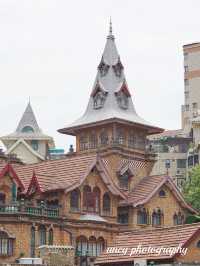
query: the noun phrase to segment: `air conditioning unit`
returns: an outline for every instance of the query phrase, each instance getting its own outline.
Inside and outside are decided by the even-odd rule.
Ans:
[[[147,266],[147,260],[143,259],[135,259],[134,262],[134,266]]]
[[[26,264],[27,266],[27,264],[32,265],[30,264],[37,265],[42,265],[43,263],[41,258],[20,258],[19,260],[18,258],[18,263],[24,265],[22,264]]]

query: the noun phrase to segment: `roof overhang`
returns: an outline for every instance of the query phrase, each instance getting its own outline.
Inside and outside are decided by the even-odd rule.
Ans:
[[[162,133],[164,130],[164,129],[157,127],[152,126],[143,124],[141,124],[118,118],[112,118],[104,120],[103,120],[86,124],[78,125],[60,129],[59,128],[58,132],[64,134],[71,135],[75,136],[77,131],[82,130],[80,129],[90,128],[96,126],[102,126],[109,123],[117,123],[132,126],[142,129],[147,130],[147,131],[149,135],[154,134]]]

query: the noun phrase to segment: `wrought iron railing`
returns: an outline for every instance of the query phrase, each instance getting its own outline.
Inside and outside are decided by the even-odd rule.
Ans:
[[[25,214],[39,216],[54,217],[52,218],[59,217],[59,208],[53,208],[37,207],[20,205],[19,203],[15,203],[11,204],[5,205],[0,205],[0,213],[11,214]]]

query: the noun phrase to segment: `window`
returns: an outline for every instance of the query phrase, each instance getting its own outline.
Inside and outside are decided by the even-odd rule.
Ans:
[[[97,148],[97,137],[95,132],[92,132],[89,136],[89,147],[90,149],[94,149]]]
[[[186,159],[177,159],[177,168],[186,168]]]
[[[32,127],[30,126],[26,126],[22,129],[22,133],[33,133],[34,131]]]
[[[174,225],[180,225],[184,223],[184,215],[180,212],[177,213],[179,214],[175,213],[173,217],[174,223]]]
[[[163,189],[159,191],[159,197],[166,197],[166,193]]]
[[[128,224],[129,214],[128,208],[126,207],[119,207],[118,210],[118,222],[121,224]]]
[[[137,216],[137,223],[140,224],[149,224],[149,212],[145,210],[147,209],[144,208],[139,210],[138,209]]]
[[[185,93],[185,98],[188,99],[189,97],[189,91],[187,91],[183,92]]]
[[[103,214],[106,215],[110,215],[111,209],[111,201],[110,197],[108,193],[105,193],[103,197]]]
[[[152,214],[152,225],[154,226],[158,226],[163,224],[163,214],[159,208],[156,212],[155,209]]]
[[[128,190],[129,186],[129,176],[130,176],[128,171],[127,170],[124,174],[120,175],[119,176],[118,180],[119,178],[119,184],[120,188]]]
[[[73,190],[70,194],[70,207],[72,211],[78,211],[80,208],[80,191],[77,189]]]
[[[31,227],[31,233],[30,248],[30,255],[31,257],[35,257],[35,227]]]
[[[106,131],[107,130],[102,130],[102,132],[100,134],[100,144],[103,146],[108,144],[108,135]]]
[[[13,181],[12,186],[12,201],[15,202],[17,198],[17,187],[15,183]]]
[[[197,243],[197,248],[200,248],[200,239]]]
[[[94,212],[99,213],[100,211],[100,193],[101,195],[100,190],[98,187],[95,187],[93,190],[94,204]]]
[[[3,255],[12,256],[13,254],[13,245],[14,239],[9,236],[7,232],[3,231],[0,231],[0,256]]]
[[[5,201],[6,197],[4,193],[0,193],[0,205],[4,205],[5,203]]]
[[[97,255],[97,251],[96,238],[92,236],[92,237],[89,238],[88,247],[88,255],[91,257],[96,257]]]
[[[83,210],[85,211],[94,212],[95,207],[94,196],[94,195],[91,190],[90,186],[86,185],[85,187],[84,185],[83,192]]]
[[[188,52],[184,52],[184,59],[187,60],[188,58]]]
[[[79,256],[85,256],[87,254],[88,246],[88,242],[86,237],[82,236],[80,236],[77,240],[77,251]]]
[[[198,103],[194,102],[196,103],[192,103],[193,109],[197,109],[198,107]]]
[[[105,242],[103,238],[101,236],[99,239],[98,237],[97,244],[97,255],[98,257],[103,250],[104,250],[105,246]]]
[[[44,225],[40,225],[39,230],[39,239],[40,243],[39,241],[40,245],[46,245],[46,227]]]
[[[49,231],[48,239],[48,243],[49,245],[53,245],[53,230],[52,227]]]
[[[130,132],[128,140],[128,145],[130,148],[134,148],[135,146],[135,136],[134,132]]]
[[[187,72],[188,72],[189,69],[187,65],[184,66],[184,71]]]
[[[189,80],[188,79],[184,79],[184,83],[186,87],[187,86],[189,85]]]
[[[189,104],[185,105],[185,111],[189,111],[189,105],[187,105]]]
[[[37,151],[38,149],[38,140],[32,140],[31,143],[31,147],[32,145],[33,150]]]
[[[80,149],[81,151],[84,150],[88,149],[88,139],[86,135],[85,134],[81,134],[80,139]]]
[[[125,137],[124,134],[123,129],[117,129],[116,136],[116,140],[117,144],[123,145],[125,141]]]

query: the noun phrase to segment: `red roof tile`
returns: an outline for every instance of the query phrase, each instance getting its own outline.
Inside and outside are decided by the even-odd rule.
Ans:
[[[136,248],[140,245],[146,248],[152,247],[153,248],[160,248],[162,247],[171,248],[180,246],[185,248],[189,245],[189,241],[196,236],[200,236],[200,223],[196,224],[175,226],[166,228],[151,229],[141,230],[136,231],[136,230],[129,231],[118,233],[120,234],[116,237],[115,244],[111,247],[123,248],[127,248],[127,252],[124,256],[121,252],[121,254],[107,253],[106,251],[96,259],[95,264],[103,264],[117,262],[128,261],[132,261],[136,258],[154,259],[154,260],[158,259],[173,258],[175,254],[167,254],[163,252],[160,255],[155,252],[146,252],[142,254],[137,253],[130,256],[131,249]],[[199,258],[200,260],[200,253]]]

